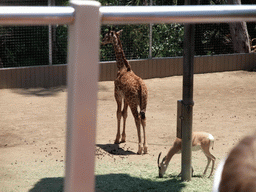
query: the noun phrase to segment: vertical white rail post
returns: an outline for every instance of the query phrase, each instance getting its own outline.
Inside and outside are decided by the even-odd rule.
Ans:
[[[71,1],[71,6],[75,7],[75,20],[73,24],[69,25],[68,52],[68,97],[67,120],[66,160],[65,187],[64,185],[65,192],[90,191],[94,191],[95,185],[94,172],[95,150],[96,117],[97,87],[99,72],[99,49],[100,15],[99,9],[100,7],[100,3],[95,1]]]

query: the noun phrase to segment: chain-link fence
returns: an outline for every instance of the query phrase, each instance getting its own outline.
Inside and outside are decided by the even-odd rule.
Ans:
[[[16,67],[25,66],[44,65],[59,64],[63,64],[67,63],[67,26],[60,25],[56,26],[0,26],[0,67]],[[43,0],[45,1],[25,0],[22,1],[18,0],[0,0],[0,5],[3,6],[55,6],[65,5],[69,2],[66,0]]]
[[[68,26],[60,25],[56,26],[17,26],[13,27],[4,26],[0,26],[0,67],[15,67],[40,65],[63,64],[67,63],[67,46]],[[184,26],[181,24],[153,24],[151,28],[150,25],[119,25],[114,27],[118,30],[123,30],[121,37],[124,51],[127,59],[145,59],[153,57],[174,57],[183,55],[183,44]],[[196,24],[195,49],[195,55],[201,55],[224,54],[233,53],[232,42],[228,24]],[[183,0],[155,0],[151,2],[146,0],[142,1],[138,0],[100,0],[103,6],[122,5],[130,5],[151,6],[148,4],[157,5],[171,5],[184,4]],[[0,0],[0,5],[31,6],[64,6],[69,4],[67,0],[48,0],[41,1],[37,0]],[[101,46],[100,53],[100,61],[111,61],[115,60],[115,54],[112,45]],[[256,34],[255,23],[247,23],[248,31],[251,39],[256,38]],[[225,1],[202,0],[202,4],[216,4],[225,3]],[[101,26],[101,39],[108,30],[108,26]]]
[[[115,26],[116,29],[123,29],[121,40],[123,44],[123,48],[127,59],[142,59],[154,57],[168,57],[183,56],[183,50],[184,24],[154,24],[150,30],[150,25],[131,25]],[[225,23],[220,23],[216,24],[196,24],[195,30],[195,55],[205,55],[228,54],[234,53],[232,45],[232,41],[229,28],[229,24]],[[164,5],[184,5],[184,0],[151,0],[151,3],[147,0],[139,1],[141,0],[129,0],[131,1],[123,0],[102,0],[101,3],[106,6],[117,5],[131,5],[150,6],[150,4],[159,6]],[[115,55],[112,46],[101,46],[101,61],[115,60]],[[247,23],[248,32],[250,36],[250,40],[256,38],[256,30],[255,23]],[[209,5],[226,4],[226,0],[201,0],[201,5]],[[108,26],[102,26],[101,31],[102,37],[108,30]],[[254,2],[248,0],[241,3],[251,4]]]

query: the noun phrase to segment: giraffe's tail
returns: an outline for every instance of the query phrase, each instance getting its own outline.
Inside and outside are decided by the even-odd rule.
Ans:
[[[141,84],[140,95],[140,109],[141,109],[140,113],[141,119],[145,119],[146,118],[145,113],[146,113],[147,99],[147,89],[145,84],[143,83]]]

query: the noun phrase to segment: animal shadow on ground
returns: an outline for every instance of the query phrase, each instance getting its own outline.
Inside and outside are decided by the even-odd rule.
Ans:
[[[177,178],[173,178],[168,180],[156,179],[158,180],[153,180],[146,178],[145,179],[136,177],[131,177],[130,175],[126,174],[108,174],[104,175],[96,175],[96,188],[106,192],[107,191],[114,191],[131,192],[135,191],[138,192],[142,191],[163,192],[167,191],[170,192],[178,192],[183,190],[181,189],[186,186],[181,180]]]
[[[42,97],[49,96],[54,96],[61,92],[67,91],[65,90],[67,89],[63,86],[59,86],[61,87],[44,88],[27,88],[19,89],[15,89],[14,92],[22,95],[31,96],[29,95],[34,96]]]
[[[169,176],[168,174],[168,178],[181,178],[181,175],[174,175],[170,174]],[[204,178],[204,176],[202,175],[197,174],[193,174],[192,177],[199,178]]]
[[[64,178],[62,177],[58,177],[54,178],[44,178],[37,182],[32,189],[29,190],[29,192],[63,192],[64,190]],[[96,192],[102,192],[102,191],[96,188],[95,191]]]
[[[135,153],[134,152],[127,149],[127,150],[122,149],[124,148],[120,148],[118,144],[97,144],[97,147],[101,148],[101,149],[110,154],[115,155],[133,155],[137,154]]]
[[[64,191],[64,178],[62,177],[58,177],[54,178],[43,178],[36,183],[33,188],[28,191],[30,192],[60,192]]]

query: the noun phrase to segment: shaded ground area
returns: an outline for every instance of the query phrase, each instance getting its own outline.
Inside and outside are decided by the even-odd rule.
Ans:
[[[66,110],[67,92],[65,86],[51,89],[14,89],[10,90],[4,89],[0,91],[0,114],[1,118],[0,131],[0,191],[61,191],[63,187],[65,156]],[[96,170],[100,173],[101,166],[108,162],[117,166],[105,169],[118,169],[118,166],[127,165],[131,170],[135,165],[138,171],[143,164],[156,167],[152,175],[157,176],[156,160],[160,151],[166,154],[176,135],[177,101],[182,98],[182,76],[145,80],[149,91],[149,98],[147,112],[147,136],[149,147],[149,154],[140,156],[136,155],[137,149],[137,133],[134,120],[129,109],[127,121],[127,142],[119,145],[113,144],[116,132],[116,105],[113,94],[113,82],[99,82],[96,158]],[[215,138],[215,144],[212,152],[219,162],[227,153],[244,135],[252,133],[255,129],[256,119],[256,72],[237,71],[231,72],[195,75],[194,98],[195,104],[194,109],[193,130],[210,132]],[[206,163],[206,159],[202,153],[196,152],[193,156],[193,164],[196,168],[195,175],[201,175]],[[113,182],[118,177],[121,183],[131,176],[125,172],[121,174],[112,173],[104,175],[98,174],[96,178],[98,182],[110,177]],[[180,171],[180,155],[176,155],[171,162],[168,174]],[[183,184],[175,181],[171,176],[168,185],[174,183],[181,188]],[[143,181],[147,185],[152,185],[151,181]],[[134,178],[135,182],[142,182]]]

